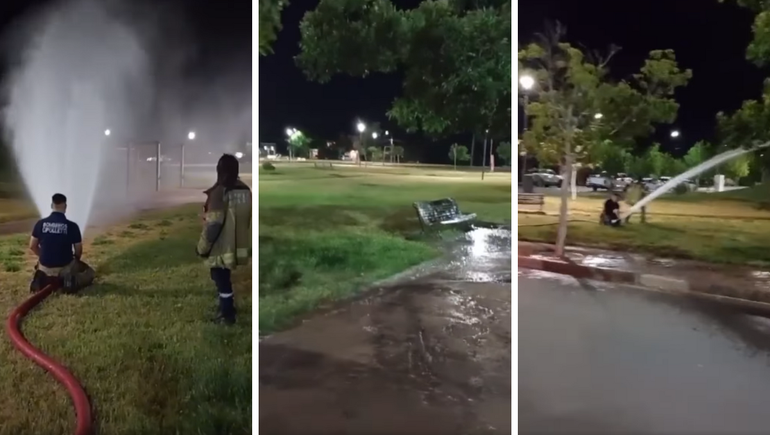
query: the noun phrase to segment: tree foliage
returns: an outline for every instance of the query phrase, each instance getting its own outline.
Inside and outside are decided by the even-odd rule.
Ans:
[[[656,50],[651,52],[638,73],[627,79],[616,81],[610,76],[609,63],[618,49],[614,47],[604,56],[592,52],[587,53],[563,41],[564,31],[559,26],[549,34],[540,37],[540,41],[529,45],[519,52],[520,74],[530,74],[536,81],[535,96],[526,109],[530,119],[530,128],[523,138],[527,151],[552,164],[563,164],[566,156],[573,161],[586,160],[592,153],[591,147],[609,140],[619,146],[627,146],[651,133],[655,124],[667,124],[675,120],[679,104],[672,98],[676,89],[687,84],[692,74],[690,70],[683,71],[679,68],[673,50]]]
[[[264,55],[272,53],[272,45],[277,37],[277,33],[281,30],[281,12],[288,3],[288,0],[259,0],[259,51],[260,55]]]
[[[724,149],[743,147],[747,148],[760,143],[770,142],[770,95],[770,82],[766,81],[762,97],[756,100],[748,100],[743,103],[740,109],[729,115],[722,112],[717,114],[718,132]],[[764,0],[736,0],[736,3],[756,13],[752,27],[753,37],[747,48],[746,55],[747,59],[759,66],[770,66],[770,1]],[[763,174],[762,180],[770,170],[770,152],[755,152],[749,166],[757,168]],[[741,161],[735,164],[741,166]]]
[[[339,73],[363,78],[373,73],[392,73],[403,70],[403,94],[394,101],[388,116],[409,132],[420,131],[436,136],[489,129],[492,137],[505,137],[509,135],[511,124],[511,1],[423,1],[415,9],[399,10],[390,0],[321,0],[317,8],[306,14],[301,24],[301,52],[296,59],[298,65],[311,81],[326,82]]]
[[[510,164],[511,160],[511,155],[512,151],[510,142],[503,142],[497,147],[496,152],[503,164]]]
[[[612,141],[606,140],[594,145],[590,148],[591,152],[589,159],[594,165],[611,174],[626,173],[630,172],[633,158],[631,154],[625,149],[612,143]]]
[[[535,81],[534,96],[525,109],[530,119],[530,128],[523,137],[528,152],[536,154],[541,161],[562,165],[564,178],[570,180],[575,162],[584,162],[593,154],[591,148],[608,140],[620,146],[628,145],[653,131],[653,125],[670,123],[675,120],[678,108],[673,96],[676,89],[687,84],[692,74],[690,70],[682,71],[678,66],[673,50],[656,50],[651,52],[638,73],[624,80],[614,80],[609,73],[609,63],[618,49],[613,46],[605,56],[594,52],[586,52],[563,41],[564,29],[558,25],[553,31],[541,36],[539,41],[525,46],[518,54],[520,74],[530,74]],[[568,183],[563,183],[562,188],[559,227],[557,232],[556,253],[562,254],[566,242]]]
[[[299,131],[297,131],[289,137],[288,142],[290,149],[291,155],[296,157],[301,151],[307,150],[311,140],[310,138]]]
[[[453,162],[457,161],[462,162],[466,162],[470,160],[470,156],[467,147],[463,145],[452,144],[448,155],[451,161]]]
[[[683,158],[683,160],[687,167],[690,168],[694,167],[706,161],[709,157],[711,146],[708,142],[704,141],[700,141],[691,147]]]
[[[405,152],[404,147],[399,145],[394,145],[392,151],[393,155],[395,156],[398,162],[399,162],[404,158],[404,154]]]
[[[737,183],[739,180],[748,176],[750,172],[751,156],[744,154],[727,161],[724,166],[724,175]]]

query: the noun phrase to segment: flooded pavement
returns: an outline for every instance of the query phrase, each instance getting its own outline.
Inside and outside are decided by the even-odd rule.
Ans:
[[[715,264],[689,260],[664,258],[638,253],[620,252],[590,248],[568,247],[565,255],[568,259],[576,264],[591,267],[620,270],[663,276],[670,276],[686,280],[692,283],[701,283],[719,287],[726,287],[750,289],[760,292],[768,292],[767,297],[770,297],[770,271],[750,266]],[[548,245],[531,244],[524,242],[519,242],[519,255],[530,255],[534,257],[543,257],[552,258],[551,249]]]
[[[325,315],[320,315],[291,330],[268,337],[259,344],[260,381],[259,402],[260,430],[272,434],[468,434],[511,433],[511,345],[510,232],[498,230],[477,230],[461,241],[447,246],[450,253],[447,259],[403,277],[377,294]]]
[[[579,282],[569,277],[531,270],[519,270],[519,316],[519,430],[526,434],[764,434],[770,425],[765,399],[770,395],[770,320],[745,315],[708,303],[635,290],[605,283]]]

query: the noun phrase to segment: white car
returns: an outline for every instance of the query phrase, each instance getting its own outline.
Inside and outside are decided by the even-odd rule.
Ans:
[[[563,180],[561,176],[556,174],[553,170],[547,169],[536,169],[532,170],[526,175],[533,178],[533,185],[540,187],[561,187]]]
[[[598,175],[594,174],[589,176],[586,182],[586,187],[591,188],[594,192],[600,189],[607,190],[623,190],[629,183],[625,182],[624,178],[614,178],[609,176],[605,174]]]

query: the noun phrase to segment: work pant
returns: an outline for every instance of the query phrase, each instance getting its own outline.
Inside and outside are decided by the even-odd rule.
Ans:
[[[234,319],[235,315],[234,298],[231,277],[231,270],[224,268],[210,268],[211,278],[214,282],[219,296],[219,308],[221,316],[228,319]]]
[[[36,264],[30,290],[34,292],[40,290],[49,284],[53,284],[60,288],[65,293],[75,292],[92,284],[95,277],[95,273],[94,269],[84,262],[79,260],[74,260],[69,265],[62,267],[47,267],[41,264]]]

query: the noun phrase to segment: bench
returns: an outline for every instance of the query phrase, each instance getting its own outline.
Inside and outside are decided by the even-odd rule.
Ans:
[[[476,219],[476,214],[462,214],[455,200],[451,198],[439,199],[441,200],[417,202],[413,204],[416,211],[423,230],[437,226],[467,224]]]
[[[544,194],[534,193],[518,193],[518,205],[523,205],[538,206],[541,212],[545,203],[544,198]]]
[[[314,162],[314,167],[317,168],[326,168],[333,169],[333,167],[331,162]]]

